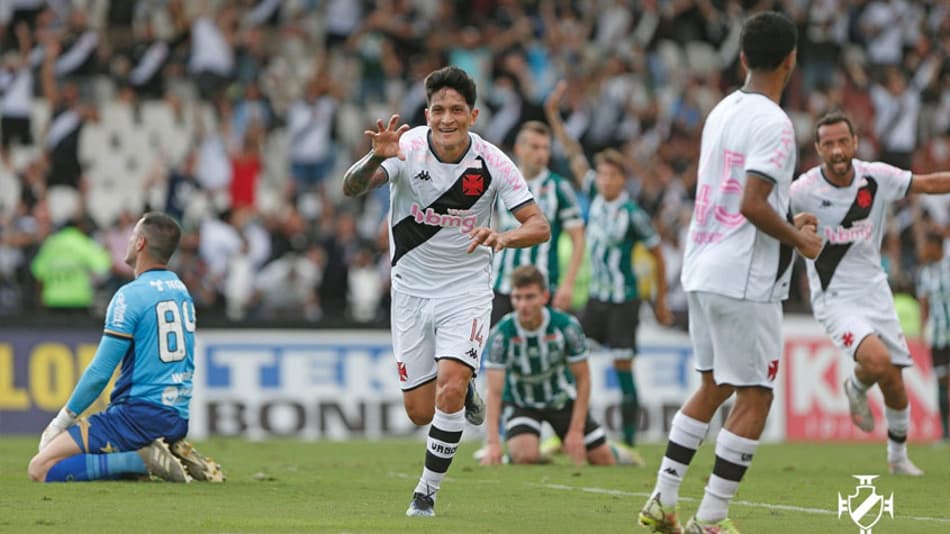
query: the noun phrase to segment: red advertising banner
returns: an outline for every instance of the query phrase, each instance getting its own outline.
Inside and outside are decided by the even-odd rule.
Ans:
[[[880,389],[876,386],[869,391],[869,402],[876,421],[875,429],[870,433],[865,433],[852,424],[846,397],[843,390],[843,382],[853,370],[853,362],[839,350],[827,336],[787,335],[785,349],[785,375],[786,441],[874,441],[883,442],[886,437],[886,424],[883,413],[884,405]],[[913,441],[928,441],[938,439],[940,432],[939,416],[936,404],[936,383],[932,371],[929,349],[918,341],[908,341],[915,365],[904,370],[903,376],[911,408],[911,424],[909,439]]]

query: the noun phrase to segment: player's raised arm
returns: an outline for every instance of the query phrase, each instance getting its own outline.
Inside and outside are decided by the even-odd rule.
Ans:
[[[371,139],[372,147],[370,152],[351,166],[344,175],[343,191],[346,196],[352,197],[361,195],[385,183],[388,179],[387,172],[379,166],[388,158],[396,157],[403,161],[405,157],[399,146],[399,140],[403,134],[410,129],[409,125],[404,124],[398,127],[399,115],[394,113],[386,126],[381,119],[377,120],[377,131],[367,130],[363,133]]]
[[[559,110],[560,102],[567,89],[567,82],[562,80],[556,86],[544,103],[545,115],[555,137],[564,148],[568,158],[573,182],[579,187],[583,187],[583,180],[591,169],[590,165],[579,142],[572,137],[567,131]]]
[[[950,172],[946,171],[922,175],[914,174],[908,192],[910,193],[933,194],[941,194],[950,193]]]
[[[667,297],[668,289],[667,285],[665,259],[661,245],[656,245],[648,249],[654,260],[654,281],[656,292],[654,300],[654,313],[659,323],[666,326],[671,326],[674,322],[674,318],[668,304]]]
[[[817,257],[822,247],[822,241],[811,224],[799,229],[782,218],[768,202],[768,198],[775,184],[769,180],[757,174],[749,174],[746,179],[741,206],[741,214],[760,230],[787,245],[793,246],[804,256],[813,259]]]

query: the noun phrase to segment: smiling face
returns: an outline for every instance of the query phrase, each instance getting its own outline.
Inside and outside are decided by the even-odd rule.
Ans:
[[[842,121],[823,125],[818,128],[815,147],[823,163],[823,168],[829,178],[840,180],[848,179],[853,170],[852,162],[857,146],[857,137],[851,131],[847,123]]]
[[[432,94],[429,104],[425,111],[427,123],[431,130],[432,143],[437,155],[444,160],[454,160],[461,156],[461,151],[467,148],[469,140],[469,129],[476,121],[479,111],[470,107],[463,96],[457,91],[451,88],[445,87]]]

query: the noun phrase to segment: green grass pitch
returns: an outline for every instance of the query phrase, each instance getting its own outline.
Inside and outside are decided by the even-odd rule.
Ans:
[[[331,442],[212,440],[197,445],[223,465],[230,479],[224,484],[194,483],[186,486],[160,482],[108,482],[36,485],[26,479],[26,466],[36,446],[36,438],[0,438],[0,532],[304,532],[575,533],[647,532],[636,525],[636,513],[651,489],[663,447],[657,445],[641,447],[648,468],[576,468],[559,459],[554,465],[482,468],[471,457],[478,444],[464,443],[438,498],[436,518],[408,518],[403,516],[423,462],[423,444],[417,441]],[[873,529],[874,534],[950,532],[950,449],[935,449],[926,445],[911,445],[911,458],[928,473],[923,478],[913,479],[886,475],[883,444],[792,444],[762,445],[730,511],[735,523],[745,533],[855,533],[859,530],[847,515],[837,518],[837,494],[851,495],[857,483],[853,474],[881,474],[875,481],[878,494],[894,495],[895,518],[884,517]],[[699,451],[682,490],[681,518],[684,522],[697,508],[712,463],[713,449],[708,443]]]

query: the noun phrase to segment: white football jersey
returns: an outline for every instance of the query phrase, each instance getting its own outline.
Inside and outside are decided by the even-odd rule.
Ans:
[[[458,163],[441,162],[430,147],[428,126],[420,126],[407,131],[400,139],[400,147],[407,159],[389,158],[381,166],[388,173],[391,195],[389,221],[389,231],[393,289],[418,297],[449,296],[472,290],[491,296],[491,265],[493,251],[482,245],[469,255],[467,249],[471,242],[467,233],[475,227],[489,226],[496,197],[500,197],[505,208],[512,210],[534,200],[521,173],[513,162],[498,148],[475,134],[470,133],[471,144],[467,152]]]
[[[789,218],[789,188],[793,178],[796,154],[795,137],[792,124],[785,112],[774,102],[762,94],[736,91],[723,99],[709,114],[703,128],[695,205],[686,244],[682,281],[685,290],[715,293],[738,299],[763,302],[773,302],[787,298],[791,272],[792,248],[781,244],[778,240],[760,231],[740,213],[740,208],[747,174],[775,183],[767,202],[784,218]]]
[[[824,293],[846,292],[853,294],[867,291],[871,288],[887,288],[886,275],[882,267],[880,250],[885,228],[884,221],[889,203],[905,196],[910,188],[912,173],[881,162],[868,162],[852,159],[855,175],[848,187],[837,187],[826,179],[820,166],[811,169],[799,177],[791,187],[792,206],[794,213],[807,212],[815,214],[819,221],[818,234],[826,241],[822,250],[816,260],[806,260],[812,301]]]

